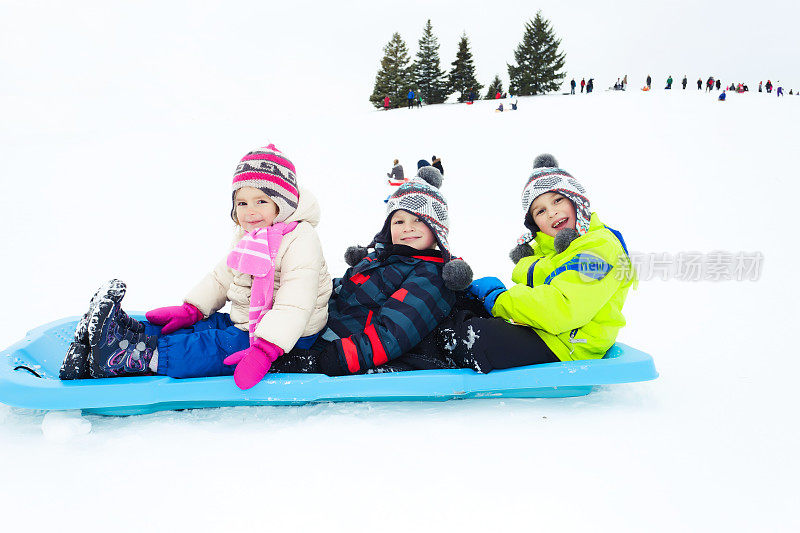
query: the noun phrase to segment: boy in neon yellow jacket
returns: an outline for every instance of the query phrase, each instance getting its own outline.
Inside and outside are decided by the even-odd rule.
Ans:
[[[621,311],[629,289],[635,282],[635,275],[621,234],[603,224],[597,214],[589,212],[589,201],[582,185],[559,166],[552,156],[544,154],[536,158],[533,171],[524,188],[522,198],[526,227],[531,231],[510,254],[516,265],[512,274],[513,286],[507,289],[498,278],[488,277],[474,281],[469,290],[495,319],[462,310],[446,325],[444,341],[451,358],[460,366],[486,372],[496,369],[550,362],[601,358],[612,345],[625,321]]]

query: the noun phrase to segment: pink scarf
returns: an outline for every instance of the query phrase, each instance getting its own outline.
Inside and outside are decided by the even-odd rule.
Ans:
[[[231,268],[253,276],[251,291],[249,314],[249,332],[251,346],[254,341],[256,328],[265,314],[272,308],[273,304],[275,261],[283,236],[296,228],[298,222],[285,223],[281,222],[265,228],[258,228],[244,235],[227,257],[227,265]]]

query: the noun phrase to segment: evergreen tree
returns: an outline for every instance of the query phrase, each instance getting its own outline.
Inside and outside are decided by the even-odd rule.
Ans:
[[[376,76],[373,92],[369,98],[370,102],[377,108],[382,108],[384,96],[389,96],[391,101],[391,107],[397,107],[402,103],[407,102],[407,94],[411,87],[408,50],[406,45],[399,33],[395,32],[390,40],[384,48],[384,56],[381,62],[381,66]]]
[[[485,99],[495,99],[497,93],[499,92],[503,94],[502,82],[499,76],[500,75],[496,75],[494,79],[489,86],[486,94]]]
[[[415,85],[419,96],[426,102],[430,104],[435,104],[444,102],[450,93],[445,78],[445,72],[440,70],[439,45],[438,40],[433,34],[432,25],[429,18],[423,31],[423,35],[419,41],[419,49],[412,67]]]
[[[448,84],[450,93],[456,92],[460,93],[458,101],[463,102],[468,99],[470,92],[475,92],[475,97],[480,98],[479,93],[483,86],[475,79],[475,69],[472,58],[472,54],[469,48],[469,42],[465,32],[461,37],[458,46],[458,50],[455,61],[451,63],[453,67],[449,74]]]
[[[523,39],[514,53],[517,66],[508,65],[508,70],[510,81],[510,89],[514,95],[535,95],[558,90],[566,74],[563,70],[565,59],[565,54],[558,51],[561,40],[556,38],[553,30],[550,26],[550,22],[541,16],[541,12],[537,12],[534,20],[526,23]]]

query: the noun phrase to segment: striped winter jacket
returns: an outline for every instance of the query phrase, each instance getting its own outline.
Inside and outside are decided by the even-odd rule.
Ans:
[[[330,301],[328,326],[341,338],[334,342],[341,365],[352,373],[362,372],[401,356],[415,346],[449,315],[455,302],[455,293],[446,287],[442,278],[443,259],[440,251],[432,250],[420,251],[404,245],[391,246],[370,254],[353,267],[349,268],[343,278],[334,279],[334,291]]]

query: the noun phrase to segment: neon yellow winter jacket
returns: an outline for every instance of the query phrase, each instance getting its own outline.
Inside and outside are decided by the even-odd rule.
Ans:
[[[536,233],[534,255],[519,260],[511,276],[515,284],[497,298],[492,310],[493,315],[532,327],[561,361],[601,358],[614,343],[619,329],[626,324],[621,310],[628,291],[636,279],[628,254],[619,238],[600,221],[597,215],[593,212],[588,232],[573,241],[563,253],[555,254],[554,239],[540,231]]]

